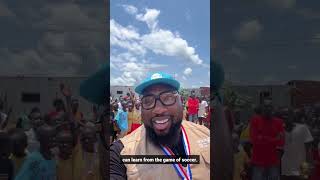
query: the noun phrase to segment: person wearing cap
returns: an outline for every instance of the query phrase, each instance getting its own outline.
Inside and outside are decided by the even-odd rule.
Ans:
[[[223,67],[214,60],[212,63],[212,84],[211,93],[216,95],[210,97],[210,111],[212,111],[212,132],[215,132],[211,135],[212,140],[205,151],[201,151],[201,157],[205,156],[207,159],[200,158],[200,165],[191,165],[192,179],[206,179],[223,180],[232,179],[233,175],[233,153],[231,133],[227,122],[224,117],[222,104],[223,99],[219,92],[222,87],[224,80],[224,74]],[[151,149],[148,147],[155,147],[154,143],[150,143],[150,139],[146,133],[146,127],[150,127],[150,119],[146,110],[141,107],[142,123],[149,123],[141,126],[132,133],[119,141],[113,143],[111,147],[108,146],[109,137],[105,130],[108,126],[108,121],[101,121],[102,130],[100,134],[102,153],[100,159],[103,165],[101,169],[105,179],[130,179],[127,174],[126,166],[120,162],[119,156],[126,149],[133,144],[139,145],[131,148],[138,150],[131,154],[137,154],[136,152],[146,154],[146,152],[141,152],[147,150],[150,154],[150,150],[156,150],[154,151],[163,154],[157,145],[155,149]],[[106,108],[110,107],[107,101],[109,97],[110,88],[107,82],[111,80],[107,76],[110,67],[107,64],[80,84],[80,95],[87,100],[98,105],[101,105]],[[180,179],[171,164],[161,165],[144,164],[146,165],[132,165],[133,169],[128,170],[130,178],[135,172],[139,172],[138,176],[142,175],[142,177],[132,179]],[[163,113],[168,114],[167,111],[172,112],[171,108],[181,107],[180,102],[171,106],[162,106],[159,95],[155,101],[156,107],[152,110],[159,109],[169,109]],[[198,144],[194,149],[195,140],[190,140],[199,136],[190,135],[190,129],[187,130],[189,141],[192,145],[190,146],[191,150],[191,154],[196,154],[200,149]],[[193,132],[201,132],[199,134],[205,134],[209,131],[206,127],[198,125],[193,123]],[[208,163],[212,169],[209,176],[209,165],[204,168],[205,173],[199,171],[198,167],[203,167],[203,163]],[[137,142],[132,141],[126,145],[122,140],[128,139],[131,135],[131,140],[136,136]],[[213,151],[210,157],[214,159],[214,163],[210,164],[209,153],[209,145],[211,145]],[[144,89],[144,94],[150,91],[156,87]],[[183,119],[182,124],[186,129],[185,124],[189,125],[191,124]],[[180,111],[172,116],[175,117],[181,116]],[[152,79],[155,81],[159,75],[154,75]],[[108,163],[110,166],[110,171],[105,168]],[[169,86],[163,88],[173,88],[177,86]],[[141,146],[141,143],[145,143],[145,147]],[[133,173],[134,167],[138,168]],[[162,78],[158,78],[160,84]],[[201,128],[206,128],[202,132]],[[140,136],[143,132],[144,136]],[[173,174],[172,178],[169,174]],[[203,146],[208,144],[201,144]],[[161,99],[163,100],[163,94]],[[201,141],[205,143],[207,141]]]
[[[141,117],[144,124],[130,134],[113,143],[110,148],[110,179],[139,179],[143,180],[152,179],[179,179],[183,178],[190,179],[210,179],[210,133],[208,128],[190,122],[182,120],[183,116],[183,107],[179,93],[180,83],[167,74],[159,72],[153,74],[136,87],[135,91],[141,95]],[[122,164],[120,155],[166,155],[169,151],[171,155],[199,155],[200,159],[200,164],[183,164],[179,165],[169,164]]]

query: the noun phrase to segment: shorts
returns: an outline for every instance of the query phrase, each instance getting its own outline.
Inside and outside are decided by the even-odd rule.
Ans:
[[[197,114],[190,115],[190,113],[188,117],[188,118],[190,122],[194,122],[198,119]]]

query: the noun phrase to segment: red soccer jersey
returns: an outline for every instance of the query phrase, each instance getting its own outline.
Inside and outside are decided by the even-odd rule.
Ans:
[[[199,105],[199,100],[196,98],[189,98],[187,104],[188,102],[188,114],[190,115],[194,115],[198,113]]]
[[[283,147],[284,143],[284,125],[282,120],[274,117],[270,121],[261,116],[257,115],[251,118],[250,125],[250,140],[253,146],[252,149],[252,155],[251,162],[252,164],[264,167],[268,167],[280,164],[280,157],[278,149]]]

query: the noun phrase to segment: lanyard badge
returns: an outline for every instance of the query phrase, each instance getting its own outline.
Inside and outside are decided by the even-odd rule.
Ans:
[[[187,166],[187,173],[181,164],[179,163],[176,164],[173,164],[174,167],[179,176],[183,179],[190,180],[192,180],[192,176],[191,169],[189,163]],[[182,140],[185,152],[188,157],[190,154],[190,146],[187,135],[183,126],[181,126],[182,132]],[[161,145],[161,148],[166,155],[169,156],[173,156],[175,155],[169,147]]]

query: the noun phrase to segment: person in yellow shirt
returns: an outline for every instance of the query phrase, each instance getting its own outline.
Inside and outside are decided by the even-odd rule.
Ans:
[[[129,111],[128,112],[128,134],[129,134],[134,130],[141,125],[141,119],[140,110],[140,106],[139,104],[135,104],[131,102],[129,102],[128,107]]]
[[[85,127],[81,130],[81,134],[80,137],[82,149],[81,168],[81,180],[100,180],[101,178],[99,155],[97,144],[97,140],[96,131],[94,127],[95,126],[88,123],[87,123]]]
[[[72,99],[71,103],[71,107],[74,120],[82,126],[84,126],[85,122],[84,117],[83,119],[83,114],[84,113],[80,112],[79,107],[79,101],[76,99]]]
[[[74,138],[71,132],[67,131],[60,131],[56,138],[59,150],[59,153],[57,158],[56,156],[57,162],[57,180],[77,180],[81,178],[81,169],[79,163],[81,163],[81,156],[78,155],[78,150],[77,145],[74,144]]]
[[[234,160],[234,173],[233,180],[245,180],[247,176],[247,167],[249,162],[249,158],[243,148],[240,144],[240,142],[238,134],[234,133],[233,132],[232,139],[233,137],[233,142]]]
[[[18,173],[24,162],[27,156],[26,149],[28,145],[26,133],[21,129],[12,129],[14,130],[10,130],[9,133],[12,143],[13,147],[11,156],[10,157],[14,165],[14,176]]]

